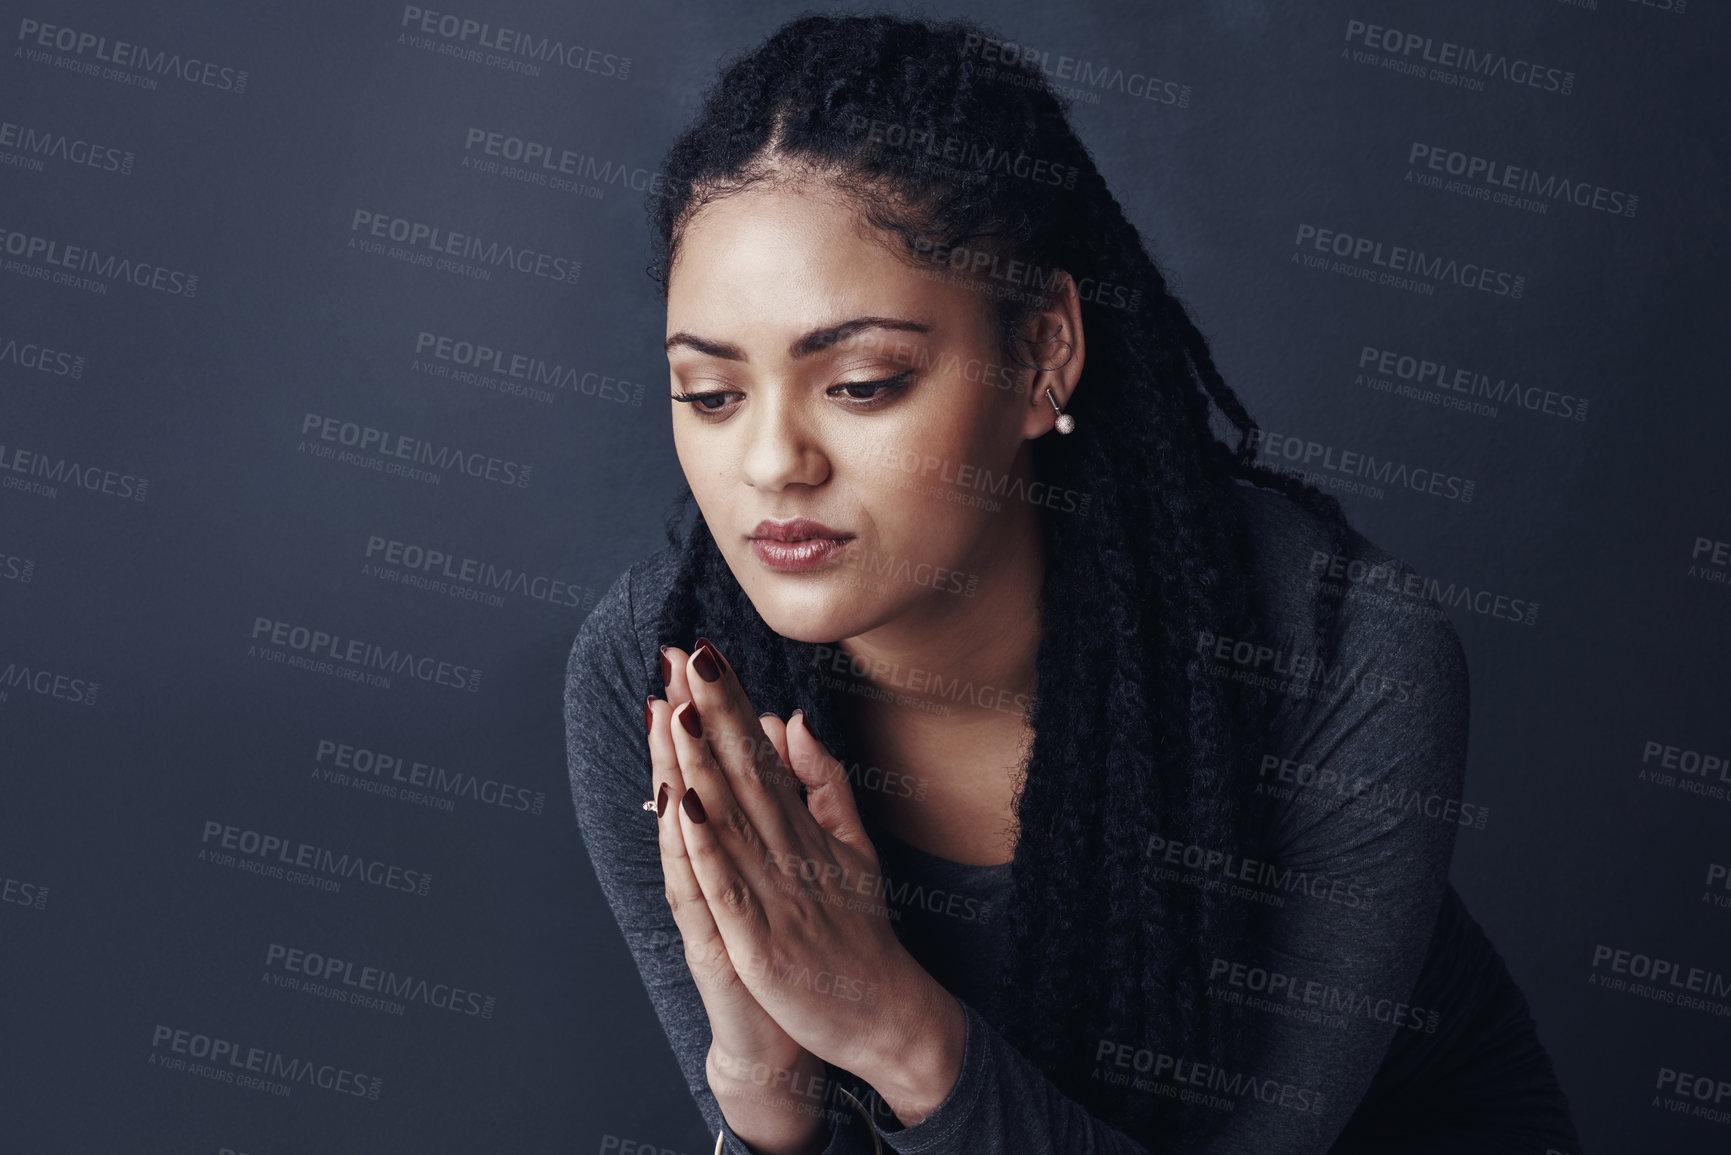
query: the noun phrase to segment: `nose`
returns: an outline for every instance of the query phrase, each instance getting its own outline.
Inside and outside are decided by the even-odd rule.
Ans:
[[[742,473],[745,484],[769,492],[777,492],[792,484],[817,485],[826,479],[830,469],[819,423],[798,403],[777,390],[759,390],[754,399],[753,412],[739,416],[750,416],[742,462]]]

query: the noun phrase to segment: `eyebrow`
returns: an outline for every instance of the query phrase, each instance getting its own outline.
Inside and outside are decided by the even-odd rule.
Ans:
[[[932,332],[932,325],[903,318],[867,316],[854,318],[834,325],[811,330],[790,344],[788,351],[790,358],[799,359],[827,348],[866,329],[877,328],[924,333]],[[688,347],[707,355],[723,359],[745,362],[749,360],[741,348],[733,343],[714,340],[681,330],[666,339],[665,348],[670,354],[675,348]]]

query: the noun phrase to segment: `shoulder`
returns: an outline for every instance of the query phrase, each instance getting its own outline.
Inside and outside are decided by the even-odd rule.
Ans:
[[[660,648],[655,626],[678,571],[679,552],[670,544],[637,561],[616,576],[594,604],[577,631],[567,654],[564,684],[564,701],[568,737],[613,729],[618,723],[621,705],[636,709],[654,670]]]
[[[1313,648],[1322,599],[1339,598],[1330,639],[1334,668],[1316,671],[1326,698],[1338,691],[1404,703],[1423,699],[1447,710],[1464,712],[1468,687],[1465,655],[1457,630],[1435,596],[1436,582],[1350,525],[1341,530],[1283,493],[1241,483],[1237,486],[1244,513],[1259,621],[1270,636],[1300,651]]]
[[[1282,493],[1244,488],[1262,638],[1202,654],[1212,672],[1268,690],[1274,713],[1255,783],[1272,810],[1284,860],[1305,861],[1312,855],[1333,855],[1402,830],[1400,845],[1446,869],[1453,827],[1424,818],[1413,800],[1459,799],[1465,780],[1470,723],[1470,693],[1466,657],[1458,635],[1427,576],[1354,529],[1340,530]],[[1338,599],[1325,656],[1316,652],[1318,605],[1325,595]]]
[[[568,656],[567,685],[580,655],[601,656],[597,649],[631,648],[641,654],[657,648],[659,642],[653,638],[654,624],[671,590],[678,568],[679,554],[675,546],[667,545],[631,564],[611,581],[587,614],[575,637]]]

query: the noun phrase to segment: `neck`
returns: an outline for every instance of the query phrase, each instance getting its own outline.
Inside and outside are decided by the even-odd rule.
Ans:
[[[973,596],[946,590],[933,592],[913,611],[840,644],[861,675],[841,674],[850,683],[865,683],[878,693],[843,692],[837,696],[855,734],[943,735],[953,739],[963,732],[1022,726],[1024,711],[1036,688],[1036,661],[1042,626],[1039,603],[1046,567],[1039,509],[1027,501],[1011,501],[996,514],[1002,523],[962,564],[963,580],[978,579]]]

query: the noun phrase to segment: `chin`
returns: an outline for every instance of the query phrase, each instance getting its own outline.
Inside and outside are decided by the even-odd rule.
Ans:
[[[793,641],[818,644],[830,643],[862,633],[880,616],[876,598],[846,581],[841,574],[817,577],[763,574],[744,590],[757,612],[774,632]]]

